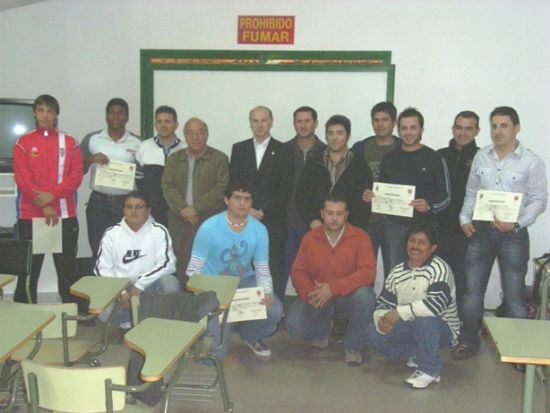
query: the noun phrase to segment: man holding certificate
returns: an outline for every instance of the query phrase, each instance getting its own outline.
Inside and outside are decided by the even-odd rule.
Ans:
[[[36,125],[35,129],[17,140],[13,151],[15,180],[18,188],[17,211],[19,238],[32,240],[40,235],[37,228],[40,220],[44,220],[47,227],[61,225],[62,249],[53,255],[58,278],[58,290],[63,302],[80,302],[80,312],[84,312],[84,305],[68,292],[70,287],[76,280],[76,255],[79,230],[76,207],[76,192],[82,180],[83,175],[81,154],[76,140],[71,136],[63,133],[57,129],[57,121],[59,113],[59,103],[52,95],[40,95],[34,102],[33,109]],[[38,281],[45,253],[34,253],[32,259],[30,287],[32,301],[36,303]],[[17,302],[27,302],[25,287],[26,280],[19,276],[14,298]]]
[[[367,329],[372,320],[372,315],[376,298],[372,288],[375,278],[376,264],[370,239],[366,232],[346,222],[349,214],[346,198],[333,194],[325,199],[321,214],[323,224],[309,231],[303,239],[291,272],[292,280],[298,296],[289,309],[285,318],[285,327],[288,333],[311,341],[312,346],[322,349],[328,347],[332,320],[334,315],[349,321],[343,340],[345,363],[350,366],[359,366],[363,359],[361,352],[367,342]]]
[[[524,292],[529,252],[529,238],[527,229],[547,207],[547,185],[545,164],[537,155],[521,145],[517,137],[520,130],[519,116],[513,108],[504,106],[495,108],[490,116],[491,137],[493,144],[478,151],[473,161],[468,180],[465,199],[460,215],[462,230],[469,239],[466,254],[466,292],[462,303],[463,323],[458,345],[453,349],[452,359],[464,359],[476,354],[480,345],[479,333],[484,309],[484,298],[494,259],[498,260],[502,283],[506,316],[512,318],[527,318],[527,310]]]
[[[382,248],[383,254],[388,260],[390,270],[407,258],[405,237],[408,230],[415,223],[435,221],[435,215],[447,208],[450,202],[450,185],[447,166],[443,158],[437,152],[421,143],[424,123],[423,115],[416,108],[406,108],[398,117],[397,123],[399,134],[401,138],[401,146],[390,152],[382,159],[379,182],[374,182],[372,190],[366,190],[363,194],[363,200],[368,203],[372,203],[372,212],[382,214],[383,238]],[[389,275],[385,270],[385,276]]]
[[[267,229],[262,223],[251,215],[253,188],[246,182],[231,181],[223,194],[227,210],[209,218],[201,225],[194,240],[191,256],[187,270],[187,274],[190,278],[196,274],[231,275],[240,277],[239,288],[258,287],[263,288],[264,298],[260,303],[266,307],[267,318],[234,323],[230,326],[238,331],[243,342],[259,357],[271,357],[271,350],[262,340],[274,333],[281,318],[283,309],[282,304],[273,292],[273,284],[269,264],[269,242]],[[220,334],[220,326],[216,317],[208,322],[207,334],[215,337],[214,346],[218,346]],[[224,358],[228,349],[228,340],[225,339],[223,348],[215,352],[220,359]]]
[[[88,231],[88,238],[92,251],[94,262],[97,257],[97,253],[101,239],[105,230],[113,225],[117,224],[123,217],[123,197],[134,189],[136,154],[141,142],[138,136],[126,130],[126,125],[129,119],[129,110],[127,102],[120,98],[113,98],[108,103],[106,109],[107,128],[88,134],[82,141],[80,146],[84,160],[85,171],[90,170],[90,187],[92,191],[87,205],[86,212]]]

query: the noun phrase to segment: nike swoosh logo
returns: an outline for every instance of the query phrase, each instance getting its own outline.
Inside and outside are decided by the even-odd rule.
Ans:
[[[140,255],[136,257],[123,257],[122,262],[123,260],[123,264],[127,264],[140,258],[146,256],[144,255]]]

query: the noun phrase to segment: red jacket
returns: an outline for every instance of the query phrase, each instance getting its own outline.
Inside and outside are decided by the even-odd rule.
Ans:
[[[83,178],[83,163],[78,143],[72,136],[61,134],[55,129],[38,128],[20,137],[14,145],[13,159],[15,179],[18,188],[17,211],[18,218],[28,220],[39,217],[44,217],[42,207],[38,207],[33,204],[33,200],[37,195],[36,191],[50,192],[54,198],[50,205],[54,207],[59,217],[64,218],[76,216],[76,192]]]
[[[291,271],[292,282],[300,298],[304,301],[309,301],[307,296],[315,287],[315,282],[328,283],[333,295],[337,296],[350,294],[362,286],[373,286],[376,272],[376,262],[372,249],[372,245],[369,237],[363,230],[346,223],[344,232],[336,247],[332,248],[327,239],[324,224],[308,232],[301,242],[299,250]]]

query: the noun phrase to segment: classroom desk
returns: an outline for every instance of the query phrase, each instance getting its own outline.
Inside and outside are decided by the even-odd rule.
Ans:
[[[146,358],[140,374],[141,379],[145,382],[154,382],[160,380],[188,350],[193,343],[200,338],[205,328],[204,323],[194,323],[177,320],[173,320],[154,318],[147,318],[134,327],[125,335],[124,340],[127,346],[143,355]]]
[[[15,278],[15,276],[11,275],[4,274],[0,274],[0,299],[4,298],[3,297],[3,287],[7,285],[12,282]]]
[[[236,276],[222,275],[195,275],[190,278],[186,285],[187,289],[193,292],[197,292],[214,291],[220,303],[220,309],[224,310],[229,308],[240,280],[240,278]]]
[[[76,296],[89,300],[89,313],[93,315],[99,315],[114,301],[118,298],[123,290],[130,284],[130,280],[126,278],[114,277],[84,276],[70,287],[70,293]]]
[[[53,312],[45,312],[7,308],[3,308],[0,312],[0,330],[3,334],[0,334],[0,363],[6,360],[26,343],[39,333],[54,319],[55,315]],[[36,345],[39,345],[39,340]]]
[[[533,400],[535,369],[536,365],[550,365],[550,322],[543,320],[517,319],[505,318],[485,317],[484,322],[501,356],[501,361],[504,362],[526,364],[526,369],[524,386],[523,407],[523,413],[531,413],[533,408]]]

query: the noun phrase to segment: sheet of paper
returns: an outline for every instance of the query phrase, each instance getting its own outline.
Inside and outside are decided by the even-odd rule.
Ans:
[[[519,193],[500,191],[491,191],[481,190],[477,192],[476,201],[474,209],[473,220],[486,221],[494,221],[494,217],[503,222],[513,223],[517,222],[523,194]]]
[[[62,253],[62,225],[61,218],[55,226],[50,226],[46,224],[45,218],[32,218],[32,235],[33,239],[32,243],[33,249],[33,254],[58,253]]]
[[[111,161],[106,165],[97,165],[95,179],[95,184],[98,186],[102,186],[128,190],[130,191],[134,189],[135,173],[136,166],[132,163]]]
[[[262,319],[267,319],[266,306],[259,303],[264,297],[264,291],[262,287],[252,287],[248,288],[237,289],[231,304],[228,316],[228,322],[237,322]]]
[[[409,217],[413,217],[414,207],[409,204],[415,199],[415,186],[407,185],[390,184],[386,183],[374,182],[373,189],[375,196],[372,200],[372,212],[383,214]]]

